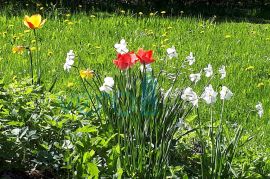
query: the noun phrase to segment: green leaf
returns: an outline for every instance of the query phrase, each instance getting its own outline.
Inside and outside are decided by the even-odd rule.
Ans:
[[[79,128],[75,131],[78,132],[83,132],[88,133],[97,132],[97,131],[96,127],[92,126],[86,126]]]
[[[20,127],[24,125],[24,122],[16,121],[11,121],[7,123],[8,125],[13,126],[19,126]]]
[[[96,164],[94,163],[89,163],[87,164],[88,170],[88,171],[90,174],[92,176],[96,179],[98,179],[99,175],[99,170]]]

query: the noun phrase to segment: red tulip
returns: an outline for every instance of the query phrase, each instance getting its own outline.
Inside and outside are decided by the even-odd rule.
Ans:
[[[145,51],[141,48],[140,48],[137,53],[137,56],[140,61],[140,63],[145,64],[149,64],[153,62],[154,62],[154,60],[152,56],[153,52],[152,50]]]
[[[137,57],[135,53],[134,55],[134,52],[127,52],[129,53],[121,54],[117,54],[117,59],[113,60],[113,62],[119,69],[124,70],[128,69],[129,68],[134,65],[137,61]]]

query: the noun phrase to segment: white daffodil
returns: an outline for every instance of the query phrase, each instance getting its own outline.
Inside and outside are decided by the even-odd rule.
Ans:
[[[171,59],[178,56],[178,55],[174,46],[170,47],[172,48],[168,48],[167,51],[166,49],[168,57]]]
[[[219,70],[218,70],[221,75],[221,78],[219,79],[224,79],[226,76],[226,72],[225,67],[223,64],[220,69],[219,67]]]
[[[114,81],[112,77],[106,77],[104,80],[104,85],[108,86],[112,88],[114,85]]]
[[[193,106],[198,107],[198,97],[196,93],[194,92],[192,88],[188,87],[189,88],[186,88],[183,92],[181,96],[181,99],[185,100],[183,101],[187,101],[191,103],[192,103]]]
[[[204,69],[206,78],[207,77],[209,77],[213,75],[213,69],[211,64],[207,64],[209,65],[205,68]]]
[[[220,99],[223,100],[227,100],[232,99],[230,98],[234,95],[233,94],[226,86],[222,86],[222,90],[220,92]]]
[[[211,84],[207,87],[205,87],[205,89],[201,97],[203,99],[204,99],[207,104],[211,104],[216,102],[216,98],[218,94],[219,93],[215,92]]]
[[[150,64],[146,64],[144,68],[144,65],[141,65],[140,67],[140,71],[143,72],[145,67],[145,71],[148,72],[152,72],[152,69]]]
[[[125,40],[123,39],[122,38],[119,44],[117,42],[114,46],[114,47],[118,53],[123,54],[128,52],[130,50],[127,49],[127,45]]]
[[[201,78],[201,73],[196,73],[198,74],[190,74],[189,76],[190,80],[196,84]]]
[[[262,118],[264,112],[263,107],[261,102],[257,102],[259,103],[255,106],[257,111],[260,118]]]
[[[103,85],[98,89],[101,91],[105,91],[103,92],[110,93],[111,92],[114,85],[114,81],[112,77],[106,77],[104,80],[104,81]]]
[[[66,61],[64,65],[64,69],[65,71],[69,71],[74,63],[75,55],[73,51],[74,50],[70,50],[67,54]]]
[[[192,52],[190,52],[189,56],[186,57],[186,59],[190,66],[191,65],[194,63],[195,63],[195,57],[194,57]]]

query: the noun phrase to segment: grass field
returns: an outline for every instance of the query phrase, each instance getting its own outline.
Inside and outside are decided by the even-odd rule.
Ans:
[[[270,123],[269,119],[270,111],[270,39],[270,24],[255,24],[244,22],[218,21],[218,17],[209,19],[185,17],[162,18],[157,16],[124,14],[116,15],[101,13],[88,15],[82,14],[66,14],[46,17],[47,21],[43,28],[37,32],[41,43],[39,47],[43,73],[42,79],[47,87],[51,84],[55,76],[59,77],[53,92],[64,91],[75,96],[82,91],[82,86],[79,81],[75,69],[68,73],[63,70],[66,53],[71,49],[75,50],[76,58],[81,58],[88,68],[97,71],[103,75],[111,76],[119,70],[111,63],[116,55],[113,45],[123,38],[127,41],[129,49],[136,51],[140,47],[153,50],[156,61],[151,67],[155,70],[173,71],[178,68],[183,60],[193,51],[196,61],[191,72],[197,73],[211,63],[216,74],[221,65],[226,65],[227,77],[223,80],[218,80],[218,75],[213,82],[214,86],[224,85],[228,86],[234,94],[233,99],[226,103],[224,117],[229,124],[240,124],[244,126],[246,138],[255,137],[245,146],[245,150],[257,151],[256,156],[270,156]],[[35,39],[32,33],[26,28],[22,22],[24,15],[11,17],[1,13],[0,18],[0,64],[0,73],[5,82],[11,81],[14,76],[20,78],[29,74],[29,58],[26,52],[22,54],[12,53],[12,47],[19,45],[35,46]],[[167,63],[163,62],[166,57],[166,49],[174,45],[178,53],[178,59],[167,59]],[[263,117],[259,119],[255,106],[259,101],[263,103],[264,113]],[[195,88],[201,89],[208,79],[203,78]],[[199,103],[202,107],[202,115],[209,112],[205,105]],[[220,102],[214,107],[219,111],[221,107]],[[189,75],[184,71],[183,78]],[[183,82],[188,85],[188,80]],[[249,158],[252,163],[253,158]],[[214,115],[218,116],[218,112]]]

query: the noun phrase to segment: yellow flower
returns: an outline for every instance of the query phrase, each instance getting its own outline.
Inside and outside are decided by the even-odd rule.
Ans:
[[[26,15],[24,19],[24,23],[28,28],[33,29],[38,29],[42,27],[46,21],[46,20],[45,18],[42,22],[42,18],[40,14],[37,14],[33,15],[30,17]]]
[[[154,16],[154,13],[151,12],[149,15],[152,16]]]
[[[68,82],[67,85],[68,88],[70,88],[74,86],[74,83],[72,82]]]
[[[31,47],[30,50],[33,51],[37,50],[37,48],[35,47]]]
[[[94,72],[92,70],[86,69],[88,70],[80,70],[80,74],[81,78],[87,78],[88,79],[93,77],[94,76]]]
[[[252,66],[247,67],[245,70],[247,71],[252,70],[256,67]]]
[[[47,54],[49,57],[53,55],[53,52],[49,50]]]
[[[161,11],[161,14],[165,14],[167,12],[165,11]]]
[[[257,87],[259,88],[264,87],[264,83],[260,82],[262,83],[258,83]]]
[[[12,52],[15,53],[22,54],[25,48],[24,46],[17,46],[12,48]]]
[[[75,23],[71,22],[68,22],[68,25],[73,25]]]

